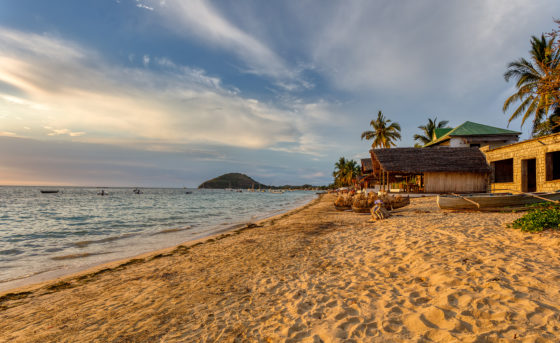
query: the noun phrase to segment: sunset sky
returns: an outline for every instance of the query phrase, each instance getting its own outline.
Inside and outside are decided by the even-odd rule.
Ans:
[[[0,185],[56,185],[196,187],[204,180],[229,172],[243,172],[265,184],[329,184],[334,163],[339,157],[356,158],[366,157],[371,144],[359,138],[380,109],[388,118],[401,123],[403,139],[398,146],[413,146],[413,136],[429,117],[449,120],[452,127],[467,120],[505,128],[508,116],[501,111],[505,98],[513,93],[513,85],[502,78],[508,62],[528,55],[530,37],[554,29],[553,17],[560,17],[559,0],[519,1],[515,0],[429,1],[291,1],[55,0],[51,1],[1,0],[0,13]],[[520,122],[512,122],[509,129],[520,130]],[[528,125],[522,131],[527,139]]]

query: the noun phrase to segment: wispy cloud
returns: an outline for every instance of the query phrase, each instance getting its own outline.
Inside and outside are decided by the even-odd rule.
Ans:
[[[238,56],[246,65],[244,72],[270,77],[274,79],[276,86],[288,91],[310,88],[314,85],[301,76],[301,70],[288,64],[264,42],[260,40],[253,35],[241,29],[232,22],[208,1],[198,0],[186,1],[171,0],[163,2],[152,1],[153,7],[158,6],[159,12],[162,16],[164,24],[179,34],[190,38],[194,37],[206,44],[218,47]]]
[[[522,45],[527,45],[530,34],[539,34],[527,28],[528,19],[537,16],[544,6],[537,6],[533,3],[521,0],[507,1],[503,0],[491,1],[476,0],[467,2],[455,1],[404,1],[394,5],[387,2],[357,0],[323,7],[322,16],[313,16],[309,44],[309,53],[314,63],[335,88],[353,92],[373,92],[387,94],[397,91],[403,94],[429,94],[433,92],[447,92],[459,97],[468,92],[479,90],[481,85],[495,71],[504,69],[507,61],[517,57],[516,53]],[[548,1],[550,8],[559,8],[553,1]],[[503,82],[499,73],[495,78],[496,82]]]
[[[49,136],[54,136],[67,135],[71,137],[77,137],[82,136],[86,134],[85,132],[72,132],[71,130],[67,129],[56,129],[48,126],[43,128],[47,129],[49,132],[46,134]]]
[[[48,135],[60,137],[66,136],[90,142],[107,142],[127,144],[133,141],[148,145],[165,145],[197,143],[218,144],[250,148],[263,148],[285,143],[295,144],[302,152],[312,150],[308,143],[307,134],[297,125],[306,116],[301,114],[296,122],[293,108],[284,109],[253,99],[242,97],[237,89],[224,87],[219,78],[207,75],[203,70],[177,65],[165,57],[149,58],[144,57],[144,63],[153,60],[159,67],[157,73],[149,68],[136,69],[110,66],[96,52],[56,37],[32,34],[0,28],[0,81],[16,90],[17,95],[0,92],[0,107],[13,108],[14,102],[22,107],[18,112],[28,127],[35,128],[47,127],[54,128]],[[21,126],[13,117],[5,120],[6,128],[17,133]],[[39,129],[24,134],[38,134]],[[37,111],[38,105],[44,114],[39,115]]]
[[[151,11],[155,10],[154,9],[154,8],[144,4],[141,0],[136,0],[137,2],[136,7]]]

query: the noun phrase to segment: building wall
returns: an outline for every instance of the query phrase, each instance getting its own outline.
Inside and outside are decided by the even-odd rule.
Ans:
[[[522,191],[522,161],[528,159],[536,159],[536,191],[543,192],[560,190],[560,180],[546,181],[546,174],[547,167],[546,162],[546,154],[550,152],[560,151],[560,133],[547,136],[510,145],[490,150],[488,149],[480,149],[485,155],[489,165],[493,162],[513,158],[513,182],[498,183],[490,182],[490,192],[497,192],[510,190],[515,191]]]
[[[491,150],[505,145],[512,144],[516,142],[516,140],[492,140],[472,138],[467,139],[462,137],[452,137],[449,141],[449,147],[470,147],[471,144],[480,144],[480,147],[488,146]]]
[[[488,175],[481,173],[449,172],[426,172],[424,175],[424,191],[427,193],[467,193],[486,192],[488,183]]]

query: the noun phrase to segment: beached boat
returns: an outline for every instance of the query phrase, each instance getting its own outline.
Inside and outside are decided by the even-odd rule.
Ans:
[[[453,210],[493,210],[522,208],[536,203],[560,201],[560,192],[552,193],[523,193],[519,194],[505,193],[484,193],[476,194],[450,195],[446,194],[437,196],[437,202],[440,209]]]
[[[401,196],[390,196],[389,200],[388,201],[384,201],[384,207],[388,210],[393,210],[404,207],[410,204],[410,198],[409,196],[405,197]]]
[[[382,203],[384,208],[389,211],[404,207],[410,204],[410,198],[408,197],[394,196],[384,196],[382,199]],[[359,201],[355,201],[352,206],[352,210],[357,213],[370,213],[371,209],[374,205],[374,199],[370,199],[366,202],[362,199]]]
[[[41,193],[46,194],[52,194],[59,193],[59,190],[40,190]]]
[[[341,195],[339,196],[338,196],[334,203],[334,206],[336,210],[341,211],[351,210],[352,208],[353,201],[352,196],[348,195]]]

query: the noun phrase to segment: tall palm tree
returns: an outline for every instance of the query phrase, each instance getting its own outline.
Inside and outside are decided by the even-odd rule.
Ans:
[[[531,40],[530,61],[523,58],[508,64],[508,69],[504,74],[505,81],[508,81],[513,78],[516,82],[517,92],[509,97],[504,103],[502,111],[506,112],[514,102],[521,102],[509,118],[509,122],[521,116],[522,116],[522,126],[527,119],[533,116],[533,134],[538,128],[540,123],[546,119],[549,111],[554,103],[551,91],[544,91],[550,83],[551,79],[558,77],[558,70],[560,59],[560,51],[553,49],[553,38],[548,39],[542,34],[540,38],[532,36]]]
[[[413,139],[420,142],[419,146],[422,146],[432,141],[434,132],[436,128],[438,129],[446,127],[449,121],[443,120],[437,123],[437,116],[433,120],[428,117],[428,124],[417,127],[423,131],[423,135],[417,134],[414,135]]]
[[[364,131],[361,135],[361,139],[373,140],[372,144],[372,148],[381,147],[385,148],[389,148],[396,145],[395,140],[400,140],[401,138],[400,132],[401,128],[399,124],[388,119],[383,115],[381,110],[379,110],[378,115],[376,119],[371,121],[370,124],[374,131]]]

